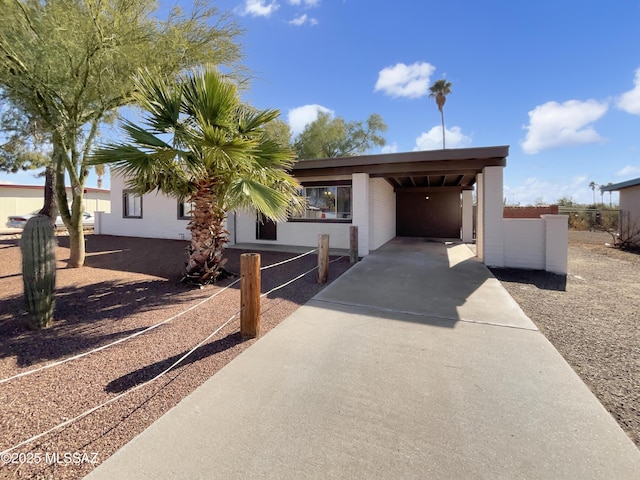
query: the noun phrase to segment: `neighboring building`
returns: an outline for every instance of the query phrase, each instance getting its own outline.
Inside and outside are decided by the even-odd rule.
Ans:
[[[620,236],[627,239],[632,239],[636,244],[640,246],[640,178],[630,180],[601,187],[603,192],[619,191],[619,197],[620,219],[619,230]]]
[[[10,215],[24,215],[39,210],[43,207],[44,195],[44,187],[35,185],[0,184],[0,223],[2,228]],[[86,187],[84,197],[85,211],[93,214],[98,211],[110,212],[110,191],[105,189],[99,189],[90,187]],[[70,199],[71,195],[70,187],[67,187],[67,193]]]
[[[255,212],[230,213],[227,221],[231,244],[273,244],[316,247],[319,234],[329,234],[331,247],[349,249],[349,226],[358,226],[359,255],[364,256],[397,236],[407,236],[458,239],[471,243],[476,239],[478,258],[489,266],[514,266],[566,273],[567,253],[567,216],[546,215],[536,219],[503,219],[503,173],[509,146],[411,152],[299,161],[293,166],[292,173],[302,185],[309,205],[305,213],[276,224],[259,218]],[[97,215],[95,233],[175,239],[189,239],[187,206],[160,194],[137,196],[125,189],[123,179],[111,174],[112,214]],[[477,228],[474,236],[473,186],[478,190]],[[528,251],[512,265],[512,258],[520,255],[522,243],[534,250]]]

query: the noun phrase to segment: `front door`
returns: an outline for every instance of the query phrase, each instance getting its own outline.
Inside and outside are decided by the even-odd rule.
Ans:
[[[277,240],[277,224],[273,221],[262,214],[258,213],[257,217],[256,226],[256,239],[265,240]]]

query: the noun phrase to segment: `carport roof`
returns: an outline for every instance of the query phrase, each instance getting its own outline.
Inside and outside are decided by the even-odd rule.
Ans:
[[[394,188],[413,187],[470,187],[475,183],[477,174],[482,172],[483,168],[489,166],[505,166],[509,150],[508,146],[434,150],[321,159],[307,160],[299,160],[292,169],[292,174],[301,181],[323,178],[338,178],[355,173],[367,173],[372,177],[385,178]]]

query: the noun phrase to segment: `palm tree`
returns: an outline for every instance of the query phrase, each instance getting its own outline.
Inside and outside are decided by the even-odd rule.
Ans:
[[[286,172],[293,164],[294,154],[290,147],[280,145],[267,136],[264,126],[280,115],[277,110],[259,111],[241,103],[235,86],[211,66],[204,70],[194,71],[172,80],[157,78],[146,72],[135,77],[137,102],[145,112],[143,127],[125,120],[122,128],[127,139],[126,143],[110,143],[94,152],[92,164],[112,163],[112,170],[127,179],[127,186],[140,195],[156,190],[192,204],[192,218],[187,227],[191,233],[191,242],[187,250],[188,260],[185,269],[185,279],[198,284],[212,283],[223,271],[223,248],[229,237],[224,227],[227,210],[254,208],[271,220],[284,220],[291,210],[301,208],[302,200],[298,194],[299,184]]]
[[[596,204],[595,193],[595,189],[597,185],[594,181],[591,181],[589,184],[589,188],[591,188],[593,193],[593,201],[594,207]]]
[[[444,115],[443,108],[446,102],[446,96],[451,93],[451,88],[452,84],[445,79],[441,79],[436,81],[430,88],[430,98],[435,98],[436,103],[441,114],[442,127],[443,145],[443,149],[445,149],[445,130]]]

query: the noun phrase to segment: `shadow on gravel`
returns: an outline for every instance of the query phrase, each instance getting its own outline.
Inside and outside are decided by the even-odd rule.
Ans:
[[[118,378],[112,381],[105,387],[105,391],[111,393],[120,393],[152,379],[170,367],[189,351],[188,350],[168,358],[143,367]],[[243,342],[239,332],[237,332],[215,341],[207,344],[199,348],[180,363],[180,366],[188,365],[226,350],[235,346]]]
[[[531,270],[508,268],[492,268],[490,269],[494,276],[500,281],[533,285],[540,289],[558,291],[566,291],[566,286],[567,280],[566,275],[558,275],[553,273],[540,270]]]
[[[143,274],[177,281],[181,279],[186,259],[185,249],[189,242],[178,240],[156,239],[132,237],[124,237],[87,234],[85,238],[86,251],[85,266],[95,268]],[[69,249],[69,237],[61,235],[58,239],[59,247]]]
[[[176,294],[175,284],[161,280],[150,280],[127,283],[107,281],[81,287],[73,286],[56,289],[56,306],[53,327],[44,330],[31,331],[26,328],[27,316],[22,295],[0,299],[0,358],[15,356],[20,367],[24,367],[46,360],[54,360],[85,351],[138,331],[145,327],[132,330],[113,332],[116,322],[136,313],[157,309],[170,305],[174,306],[184,302]]]

